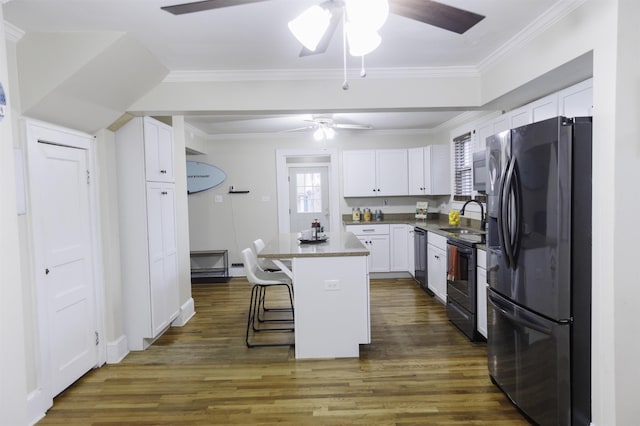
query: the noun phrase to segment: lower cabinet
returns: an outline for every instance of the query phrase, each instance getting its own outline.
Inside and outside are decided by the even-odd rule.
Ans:
[[[427,250],[427,281],[428,287],[443,304],[446,304],[447,297],[446,288],[447,261],[446,250],[446,237],[430,232],[429,231],[427,238],[428,245]]]
[[[390,247],[389,224],[372,224],[370,225],[347,225],[345,228],[346,231],[354,233],[359,240],[365,245],[370,252],[369,259],[369,272],[390,272]]]
[[[486,251],[477,248],[477,255],[476,290],[477,304],[476,308],[477,316],[477,331],[486,338],[488,337],[487,328],[487,283],[486,260]]]
[[[408,225],[406,225],[406,231],[408,236],[407,239],[407,257],[408,261],[407,263],[408,271],[411,276],[415,278],[415,227]]]
[[[390,267],[389,271],[394,272],[400,271],[401,272],[409,270],[409,251],[407,225],[403,224],[389,224]],[[411,245],[411,253],[413,253],[413,245]]]

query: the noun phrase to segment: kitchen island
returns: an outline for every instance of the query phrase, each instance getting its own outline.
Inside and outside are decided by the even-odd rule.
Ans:
[[[353,233],[347,232],[333,232],[328,234],[325,242],[303,243],[299,242],[299,234],[280,234],[268,243],[257,257],[270,259],[292,278],[294,291],[295,325],[295,355],[297,359],[322,358],[359,357],[359,344],[370,344],[370,330],[368,256],[369,252]],[[281,260],[292,260],[290,270]]]

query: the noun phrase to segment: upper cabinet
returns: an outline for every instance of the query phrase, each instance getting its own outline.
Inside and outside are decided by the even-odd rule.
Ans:
[[[592,115],[592,80],[589,79],[552,94],[539,99],[480,124],[476,128],[477,141],[476,146],[476,151],[484,150],[486,146],[486,137],[506,130],[541,121],[558,116],[573,117]]]
[[[175,182],[173,162],[174,155],[171,128],[163,123],[149,117],[144,117],[144,143],[146,180],[156,182]]]
[[[432,145],[426,147],[414,148],[408,149],[409,191],[409,195],[442,195],[451,193],[450,160],[450,147],[447,145]]]
[[[406,171],[408,162],[406,149],[393,149],[389,150],[369,150],[343,151],[343,171],[344,193],[345,197],[395,196],[408,195],[408,176]]]
[[[559,115],[569,117],[592,116],[593,100],[593,95],[592,78],[558,92],[558,99]]]

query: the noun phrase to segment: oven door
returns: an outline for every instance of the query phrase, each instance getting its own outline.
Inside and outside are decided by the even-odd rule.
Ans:
[[[475,276],[476,272],[475,249],[465,244],[457,243],[453,240],[449,239],[447,243],[448,252],[447,255],[448,262],[447,285],[447,298],[453,300],[459,305],[463,307],[471,313],[476,313],[476,293]]]

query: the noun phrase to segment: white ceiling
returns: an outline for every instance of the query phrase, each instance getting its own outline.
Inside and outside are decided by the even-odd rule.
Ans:
[[[335,72],[342,67],[342,36],[337,33],[325,54],[303,57],[298,57],[301,47],[288,31],[287,22],[305,9],[322,0],[273,0],[177,16],[161,10],[161,6],[187,2],[179,0],[12,0],[4,5],[5,20],[26,32],[93,31],[123,31],[136,39],[156,56],[174,75],[191,71],[262,73],[305,72]],[[576,0],[439,0],[443,3],[484,15],[485,19],[462,35],[392,14],[380,32],[383,40],[381,46],[364,60],[369,75],[374,77],[376,73],[439,68],[475,69],[521,31],[536,22],[553,20],[553,14],[562,11],[562,3],[570,3]],[[205,132],[214,135],[225,134],[278,132],[307,125],[308,115],[252,115],[187,116],[186,121]],[[333,114],[336,122],[352,124],[370,124],[376,129],[431,129],[457,115],[460,111],[427,111],[423,112],[372,112]],[[349,58],[348,67],[356,76],[361,64],[359,59]],[[337,79],[336,84],[341,85],[343,80]]]

